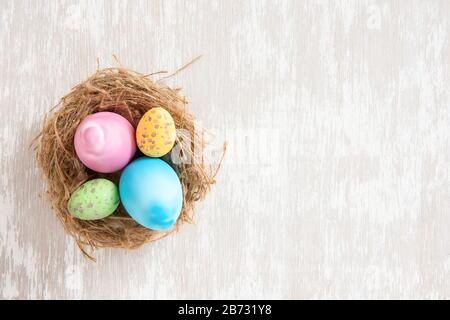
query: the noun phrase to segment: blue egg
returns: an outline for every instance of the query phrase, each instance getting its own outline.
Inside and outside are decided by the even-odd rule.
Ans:
[[[123,171],[120,178],[119,187],[119,191],[122,204],[131,217],[140,224],[148,228],[155,230],[165,230],[174,225],[180,214],[182,208],[183,196],[181,183],[175,171],[165,162],[162,159],[142,157],[131,162]]]

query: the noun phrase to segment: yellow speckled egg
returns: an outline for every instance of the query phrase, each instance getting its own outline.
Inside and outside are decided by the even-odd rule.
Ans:
[[[155,107],[146,112],[139,122],[136,131],[136,139],[139,149],[146,155],[150,157],[161,157],[168,153],[173,148],[176,137],[176,130],[174,120],[168,111],[160,107]]]

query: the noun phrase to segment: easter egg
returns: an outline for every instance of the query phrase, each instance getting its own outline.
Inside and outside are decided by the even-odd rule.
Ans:
[[[71,215],[82,220],[93,220],[105,218],[114,212],[117,208],[120,202],[119,195],[116,185],[107,179],[99,178],[88,181],[79,187],[71,196],[68,203],[68,210]]]
[[[139,122],[136,131],[136,139],[139,149],[146,155],[152,157],[160,157],[165,155],[173,148],[176,137],[176,130],[174,120],[168,111],[160,107],[155,107],[146,112]]]
[[[143,226],[155,230],[165,230],[174,225],[180,214],[182,208],[183,196],[181,183],[175,171],[163,160],[154,158],[142,157],[132,162],[124,169],[120,178],[119,187],[120,198],[125,209],[133,219]]]
[[[75,150],[78,157],[87,167],[95,171],[103,173],[110,173],[120,170],[127,165],[134,155],[136,150],[135,131],[132,125],[123,117],[115,113],[109,112],[99,112],[88,116],[81,122],[76,131],[74,140]]]

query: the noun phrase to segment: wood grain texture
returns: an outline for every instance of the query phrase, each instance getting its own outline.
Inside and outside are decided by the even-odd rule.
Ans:
[[[201,298],[450,298],[450,151],[449,138],[450,116],[450,1],[260,1],[42,1],[0,1],[0,109],[0,298],[25,298],[107,298]],[[96,264],[85,261],[52,213],[48,204],[39,196],[45,189],[28,144],[40,127],[44,114],[74,85],[96,70],[98,56],[101,66],[115,65],[113,53],[128,67],[144,73],[174,69],[201,53],[202,59],[168,83],[183,87],[183,92],[190,100],[190,110],[217,136],[229,140],[229,151],[215,188],[198,207],[196,225],[186,226],[173,236],[136,251],[98,250]]]

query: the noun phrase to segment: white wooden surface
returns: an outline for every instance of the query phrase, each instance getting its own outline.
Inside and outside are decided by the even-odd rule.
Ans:
[[[449,175],[450,153],[449,137],[450,121],[450,1],[210,1],[0,1],[0,164],[0,298],[450,298],[450,190]],[[183,87],[192,111],[204,125],[229,141],[230,148],[217,185],[197,210],[197,224],[184,227],[178,234],[137,251],[97,250],[97,264],[85,261],[39,194],[46,190],[27,145],[40,127],[43,114],[75,84],[95,71],[97,56],[101,66],[114,66],[113,53],[128,67],[146,73],[161,70],[173,70],[201,53],[204,57],[170,82]]]

